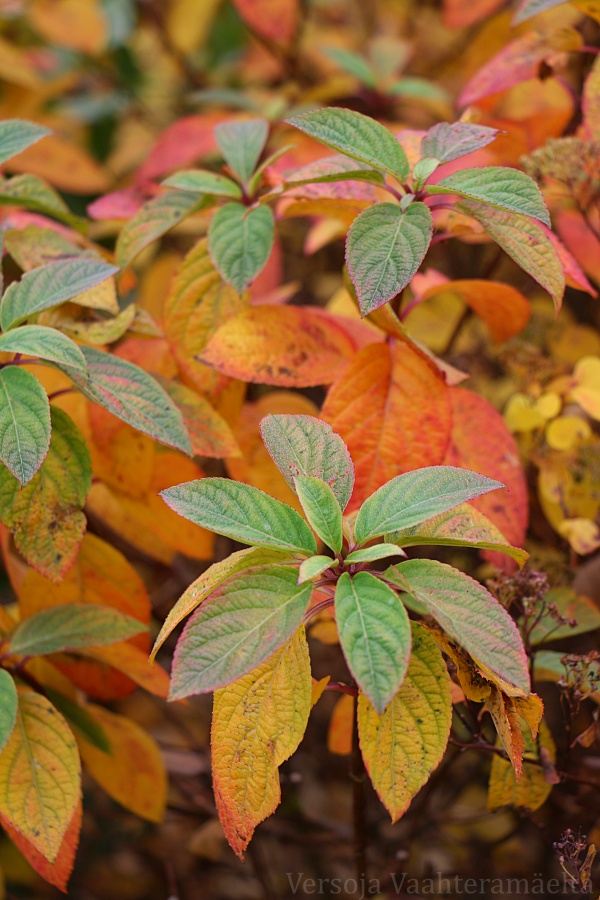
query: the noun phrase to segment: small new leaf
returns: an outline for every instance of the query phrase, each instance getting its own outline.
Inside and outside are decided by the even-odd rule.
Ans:
[[[410,622],[404,606],[395,592],[387,585],[368,572],[360,572],[354,576],[344,573],[338,581],[335,596],[335,613],[342,649],[352,675],[380,715],[400,687],[406,673],[411,651],[411,637]]]
[[[214,135],[223,157],[230,167],[238,176],[242,182],[247,182],[254,170],[267,141],[269,128],[267,121],[263,119],[253,119],[244,121],[222,123],[214,127]]]
[[[209,530],[255,546],[314,554],[317,548],[314,537],[309,527],[298,513],[286,504],[249,485],[222,478],[205,478],[172,487],[161,492],[161,496],[172,509],[189,520]]]
[[[237,680],[259,665],[287,641],[301,624],[312,590],[312,584],[298,585],[296,569],[288,566],[270,565],[257,567],[234,575],[216,589],[208,600],[197,609],[187,624],[176,648],[173,663],[169,699],[176,700],[195,694],[210,692]]]
[[[469,200],[480,201],[496,208],[532,217],[541,221],[550,228],[551,222],[542,194],[533,179],[518,170],[506,167],[485,167],[476,169],[467,169],[453,173],[436,184],[427,186],[429,194],[455,194]]]
[[[324,572],[329,568],[335,565],[337,562],[330,557],[320,555],[310,557],[303,561],[299,568],[298,577],[298,584],[302,584],[309,581],[314,581]]]
[[[24,274],[19,282],[15,282],[8,287],[0,304],[0,325],[3,332],[13,327],[37,312],[50,308],[71,299],[104,281],[116,273],[119,269],[99,259],[81,256],[70,259],[56,260]]]
[[[399,546],[389,543],[381,543],[372,546],[356,550],[348,554],[345,559],[347,563],[357,563],[374,561],[395,556],[407,556]]]
[[[348,156],[389,174],[403,182],[409,174],[409,164],[403,149],[394,136],[378,122],[357,112],[340,108],[327,108],[292,117],[287,122],[325,145]]]
[[[45,609],[22,621],[16,626],[10,638],[10,649],[12,653],[29,656],[50,654],[58,652],[76,651],[82,648],[106,645],[119,642],[147,630],[147,626],[139,620],[111,608],[97,604],[82,604],[72,603]]]
[[[274,216],[269,206],[261,206],[249,209],[238,203],[229,203],[217,210],[211,221],[208,238],[210,254],[215,266],[225,280],[240,294],[245,290],[264,267],[270,255],[274,238]]]
[[[16,366],[5,366],[0,372],[0,459],[23,487],[30,482],[44,461],[49,448],[51,433],[50,408],[46,392],[36,377],[29,372]]]
[[[361,313],[366,315],[393,298],[408,284],[419,267],[430,245],[433,228],[431,213],[425,203],[413,202],[404,210],[394,203],[378,203],[359,214],[354,221],[349,231],[346,243],[346,262],[349,274],[356,290]]]
[[[363,544],[376,537],[419,524],[468,500],[504,486],[502,483],[462,468],[447,466],[430,466],[397,476],[381,487],[364,502],[358,513],[355,524],[355,535],[358,543]]]
[[[239,186],[227,177],[212,172],[201,170],[180,171],[162,182],[165,186],[182,190],[204,194],[211,194],[215,196],[223,196],[238,199],[242,198],[242,192]]]
[[[341,553],[342,545],[342,512],[334,493],[327,483],[320,479],[312,476],[300,475],[294,478],[295,488],[309,523],[313,529],[325,544],[337,553]]]

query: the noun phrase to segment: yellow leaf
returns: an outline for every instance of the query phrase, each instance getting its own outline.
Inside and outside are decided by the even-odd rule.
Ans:
[[[63,718],[49,701],[39,694],[29,691],[19,693],[19,705],[15,727],[8,742],[0,754],[0,814],[52,863],[57,856],[65,834],[80,798],[80,762],[75,739]]]
[[[544,710],[544,706],[543,702],[539,696],[535,694],[531,694],[528,698],[514,698],[513,702],[519,715],[526,723],[529,727],[532,739],[535,740],[537,737]]]
[[[363,693],[359,694],[358,709],[358,723],[360,744],[367,771],[381,800],[395,822],[406,811],[413,797],[423,785],[444,754],[450,729],[452,710],[449,676],[442,655],[432,638],[419,625],[413,624],[413,640],[411,657],[406,677],[399,691],[380,716]]]
[[[95,705],[88,704],[85,711],[100,725],[110,744],[110,753],[105,752],[88,742],[82,734],[77,738],[82,759],[91,776],[116,801],[137,815],[152,822],[160,822],[164,813],[167,791],[167,779],[164,764],[158,747],[153,739],[133,721]]]
[[[278,768],[296,749],[305,731],[311,706],[312,684],[308,647],[302,627],[286,645],[245,677],[215,692],[211,737],[213,783],[219,816],[228,841],[240,858],[249,843],[256,826],[276,809],[280,800]]]
[[[189,54],[204,43],[221,0],[173,0],[169,7],[167,17],[167,32],[173,45],[182,53]]]
[[[551,448],[559,451],[570,450],[579,443],[591,437],[592,433],[591,429],[587,421],[580,416],[570,415],[567,415],[558,417],[548,424],[545,434],[546,441]]]
[[[545,777],[544,768],[538,765],[528,764],[527,759],[538,761],[537,746],[526,730],[523,734],[524,742],[524,763],[520,781],[516,780],[514,771],[510,763],[498,755],[494,755],[491,767],[487,803],[488,809],[493,810],[506,805],[523,807],[533,811],[541,807],[550,793],[552,785]],[[544,720],[540,724],[540,746],[545,749],[552,764],[556,759],[556,751],[553,739]]]
[[[454,663],[457,669],[456,673],[460,686],[469,700],[480,703],[484,701],[490,694],[492,686],[480,673],[477,668],[464,650],[452,642],[438,626],[428,626],[423,626],[432,636],[440,648]]]
[[[573,0],[573,5],[582,12],[587,15],[600,22],[600,0]]]
[[[586,555],[591,553],[600,547],[600,529],[596,522],[586,518],[578,517],[563,520],[558,527],[558,532],[567,539],[572,549],[579,555]]]
[[[600,357],[587,356],[579,360],[575,366],[573,375],[575,383],[569,394],[569,399],[573,400],[594,419],[600,420]]]
[[[315,706],[318,701],[323,694],[330,680],[330,676],[325,676],[318,680],[313,678],[312,681],[311,708]]]

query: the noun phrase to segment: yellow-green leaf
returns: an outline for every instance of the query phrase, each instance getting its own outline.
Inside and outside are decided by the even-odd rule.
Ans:
[[[41,695],[30,691],[20,692],[15,728],[8,742],[0,754],[0,814],[36,848],[50,863],[55,859],[80,797],[80,762],[75,739],[63,718],[49,701]]]
[[[14,727],[15,723],[18,704],[17,690],[13,679],[9,672],[4,669],[0,669],[0,752],[9,739]]]
[[[305,731],[311,706],[312,686],[308,648],[302,627],[285,646],[243,678],[215,692],[211,738],[213,785],[220,818],[229,843],[241,857],[257,825],[275,810],[280,800],[280,789],[277,769],[296,749]]]
[[[58,408],[51,407],[52,435],[49,450],[39,470],[25,488],[21,489],[18,481],[4,466],[0,466],[0,519],[13,533],[16,546],[31,566],[50,579],[59,581],[72,562],[85,532],[86,522],[82,509],[91,485],[91,463],[88,449],[82,436],[68,415]]]
[[[381,717],[363,693],[359,694],[358,707],[358,725],[361,750],[368,773],[381,800],[395,822],[406,811],[413,797],[423,785],[444,754],[450,730],[452,710],[449,676],[442,655],[435,642],[420,626],[413,624],[412,652],[407,673],[400,689]]]
[[[487,802],[488,809],[493,810],[506,805],[521,807],[533,811],[541,807],[551,792],[552,782],[546,779],[543,767],[527,760],[539,761],[538,745],[532,738],[526,725],[523,725],[522,730],[524,745],[524,763],[519,780],[515,777],[515,772],[510,762],[498,755],[494,755],[491,766]],[[556,751],[554,741],[546,723],[543,719],[540,724],[539,744],[545,750],[552,765],[556,760]]]

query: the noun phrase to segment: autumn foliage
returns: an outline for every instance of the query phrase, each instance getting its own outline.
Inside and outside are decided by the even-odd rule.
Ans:
[[[418,879],[428,871],[556,876],[583,895],[593,894],[599,746],[600,352],[596,299],[600,280],[600,5],[586,0],[462,0],[341,3],[336,0],[17,0],[0,5],[0,531],[4,576],[0,626],[0,900],[21,896],[174,897],[289,896],[288,872],[346,876],[373,880],[384,897],[399,864]]]

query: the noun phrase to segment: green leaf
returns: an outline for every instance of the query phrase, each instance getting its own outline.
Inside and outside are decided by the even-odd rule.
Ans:
[[[422,189],[427,180],[439,166],[440,162],[438,159],[430,157],[422,157],[415,165],[412,172],[414,184],[414,190],[417,191]]]
[[[300,475],[308,475],[322,479],[329,485],[337,498],[342,510],[347,507],[354,485],[354,468],[349,452],[342,438],[334,432],[331,426],[318,418],[306,415],[293,415],[278,414],[268,415],[261,420],[260,429],[262,438],[269,453],[291,488],[295,490],[294,477]]]
[[[434,640],[421,628],[413,622],[412,651],[408,671],[400,689],[381,717],[362,693],[358,696],[358,726],[360,746],[368,773],[381,800],[395,822],[405,812],[414,796],[426,782],[444,754],[450,731],[452,712],[449,675],[441,653]]]
[[[439,123],[430,128],[422,140],[421,145],[421,152],[424,157],[432,157],[437,159],[443,164],[459,158],[486,146],[494,140],[498,133],[497,129],[459,121],[454,123]]]
[[[523,0],[517,9],[516,13],[512,21],[513,26],[517,25],[539,13],[544,12],[557,6],[563,4],[566,0]]]
[[[325,145],[348,156],[389,174],[402,182],[407,178],[410,170],[409,164],[403,149],[395,137],[378,122],[357,112],[341,108],[326,108],[292,117],[287,122]]]
[[[85,376],[88,372],[86,360],[80,348],[73,340],[54,328],[36,325],[25,325],[0,335],[0,352],[20,353],[37,357],[41,359],[57,363],[74,370]]]
[[[448,102],[449,96],[447,91],[436,84],[423,78],[413,77],[404,77],[394,82],[386,91],[388,95],[443,102]]]
[[[2,331],[6,331],[38,312],[52,307],[71,299],[104,281],[116,273],[119,269],[98,259],[81,256],[70,259],[54,261],[24,274],[19,282],[15,282],[7,288],[0,306],[0,326]]]
[[[16,654],[29,656],[46,655],[59,652],[76,651],[83,648],[109,645],[126,639],[147,630],[147,626],[139,620],[109,607],[96,604],[70,603],[45,609],[20,622],[10,636],[10,651]]]
[[[394,556],[406,556],[403,550],[395,544],[391,543],[381,543],[369,547],[356,550],[348,554],[344,560],[348,563],[358,563],[375,561]]]
[[[430,245],[433,228],[431,213],[424,203],[414,202],[404,211],[396,204],[386,202],[377,204],[362,212],[356,217],[348,233],[346,244],[346,261],[349,274],[356,290],[362,316],[368,314],[396,296],[409,282],[418,269]]]
[[[131,263],[138,253],[155,240],[169,231],[191,214],[211,204],[203,197],[194,192],[189,192],[173,189],[149,201],[130,218],[119,235],[115,249],[117,264],[123,268]]]
[[[50,409],[47,394],[37,378],[27,371],[16,366],[5,366],[0,372],[0,459],[24,487],[31,480],[42,464],[48,450],[51,432]]]
[[[271,252],[274,236],[274,218],[270,207],[262,206],[249,209],[241,204],[229,203],[221,207],[212,218],[208,233],[210,254],[214,264],[223,278],[240,294],[245,290],[264,267]]]
[[[81,392],[89,399],[101,405],[123,421],[140,431],[161,442],[191,455],[191,445],[181,412],[157,381],[139,367],[115,355],[90,347],[81,347],[89,372],[88,378],[65,367],[64,371],[68,374]]]
[[[7,119],[0,122],[0,164],[13,157],[51,133],[49,130],[35,123],[20,119]]]
[[[432,560],[417,559],[403,562],[393,568],[404,582],[404,589],[424,604],[428,611],[450,637],[470,653],[476,663],[481,662],[493,673],[513,687],[516,697],[530,694],[528,662],[518,629],[510,615],[483,586],[470,577],[448,565]]]
[[[178,485],[162,491],[161,495],[169,507],[187,519],[209,530],[255,546],[315,554],[317,549],[314,537],[309,527],[299,514],[286,504],[251,486],[243,483],[215,477],[202,479]]]
[[[299,475],[294,478],[295,489],[309,523],[313,529],[325,544],[337,553],[341,553],[343,536],[342,525],[342,512],[335,495],[327,483],[321,479],[313,476]]]
[[[55,218],[81,231],[87,227],[86,220],[73,214],[56,191],[35,175],[27,174],[21,174],[6,180],[0,186],[0,206],[17,206]]]
[[[297,569],[287,566],[272,565],[254,568],[233,576],[215,590],[209,599],[197,609],[188,623],[176,647],[173,663],[169,698],[173,700],[211,691],[237,680],[264,661],[290,638],[302,622],[312,591],[312,584],[297,585]]]
[[[373,89],[378,89],[378,77],[372,66],[361,56],[353,52],[344,49],[340,47],[331,46],[324,48],[324,54],[340,66],[344,71],[358,79],[361,83]]]
[[[513,558],[521,567],[528,558],[526,551],[510,545],[499,529],[482,513],[469,503],[465,503],[416,525],[386,534],[385,539],[402,547],[435,545],[450,546],[463,546],[481,549],[489,549],[504,553]]]
[[[221,196],[232,197],[238,199],[242,197],[242,192],[239,186],[229,178],[212,172],[201,170],[190,170],[179,172],[169,177],[163,182],[165,186],[191,192]]]
[[[453,173],[434,185],[429,185],[427,190],[430,195],[447,194],[455,194],[469,200],[479,201],[500,209],[506,210],[538,219],[550,227],[550,218],[541,192],[534,180],[524,173],[512,168],[495,166],[464,170]]]
[[[380,715],[402,684],[408,666],[411,648],[411,634],[410,623],[405,608],[395,592],[387,585],[368,572],[361,572],[353,576],[345,572],[338,581],[335,596],[335,612],[341,647],[352,675]]]
[[[416,525],[465,501],[505,486],[499,482],[465,469],[449,466],[433,466],[412,471],[395,477],[380,488],[364,502],[357,515],[355,523],[355,535],[358,543],[363,544],[372,539],[391,532]]]
[[[315,555],[303,561],[299,568],[298,577],[298,584],[302,584],[306,582],[315,580],[324,572],[329,568],[336,565],[336,561],[330,557],[319,555]]]
[[[565,277],[562,265],[551,240],[540,225],[526,216],[511,214],[479,203],[469,202],[457,204],[456,209],[476,219],[490,236],[512,259],[544,288],[551,295],[556,311],[560,309],[565,287]]]
[[[263,119],[253,119],[244,121],[219,123],[214,129],[215,138],[223,157],[230,167],[238,176],[242,182],[246,182],[253,173],[268,138],[269,126],[267,121]]]
[[[90,457],[85,440],[68,415],[56,407],[51,407],[52,433],[48,453],[39,470],[24,489],[4,465],[0,465],[0,519],[13,533],[16,547],[29,564],[48,578],[59,582],[73,561],[85,532],[86,522],[82,509],[91,485],[92,470]]]
[[[111,746],[104,730],[98,721],[91,716],[83,706],[57,690],[44,686],[44,693],[52,703],[64,717],[70,726],[74,726],[89,743],[106,753],[111,753]]]
[[[12,676],[4,669],[0,669],[0,751],[4,748],[12,733],[15,724],[18,705],[18,697],[16,687]]]
[[[286,564],[295,561],[289,552],[258,548],[247,548],[235,552],[225,559],[212,565],[192,583],[171,609],[156,639],[150,655],[150,661],[154,660],[158,651],[168,637],[181,621],[207,598],[217,586],[234,574],[254,567],[272,563]]]

